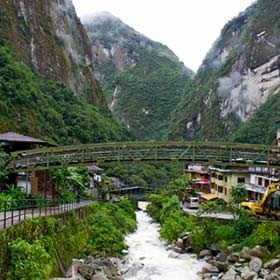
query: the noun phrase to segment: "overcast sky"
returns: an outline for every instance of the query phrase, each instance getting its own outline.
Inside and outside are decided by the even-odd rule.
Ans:
[[[195,71],[197,70],[207,52],[215,40],[219,35],[222,28],[230,19],[239,14],[239,12],[244,11],[255,0],[73,0],[78,16],[94,13],[100,11],[106,11],[118,17],[124,22],[151,39],[162,43],[168,46],[179,58],[188,67]]]

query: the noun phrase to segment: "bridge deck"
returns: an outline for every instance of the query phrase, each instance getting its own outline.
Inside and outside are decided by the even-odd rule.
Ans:
[[[8,166],[12,172],[16,172],[29,170],[29,171],[80,165],[103,164],[109,162],[130,162],[153,161],[183,161],[191,163],[214,164],[234,165],[243,166],[253,166],[280,167],[280,148],[276,146],[240,144],[221,142],[128,142],[126,143],[116,143],[90,144],[70,146],[55,147],[24,151],[12,153],[12,158]]]

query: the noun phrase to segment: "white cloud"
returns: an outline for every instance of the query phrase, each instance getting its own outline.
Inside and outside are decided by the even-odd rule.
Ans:
[[[253,0],[162,0],[73,0],[77,12],[79,16],[99,11],[107,11],[118,17],[123,21],[135,29],[153,40],[158,41],[168,46],[187,66],[196,71],[212,44],[219,35],[224,24],[255,1]]]

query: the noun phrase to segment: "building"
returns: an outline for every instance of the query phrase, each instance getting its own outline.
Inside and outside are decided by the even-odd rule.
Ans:
[[[277,130],[277,135],[276,139],[277,143],[277,146],[280,147],[280,121],[278,121],[277,124],[278,125]]]
[[[190,165],[186,166],[185,172],[191,176],[193,183],[192,188],[199,192],[205,193],[209,193],[211,192],[210,187],[210,176],[208,167],[200,165]]]
[[[6,133],[0,134],[0,146],[2,146],[5,152],[9,154],[10,153],[16,151],[24,150],[33,149],[40,147],[44,147],[55,146],[55,144],[39,139],[27,136],[21,135],[17,133],[12,132],[8,132]]]
[[[248,168],[240,167],[234,167],[222,166],[216,167],[212,166],[210,167],[209,167],[211,179],[210,178],[211,184],[211,193],[215,194],[217,197],[222,199],[226,201],[227,203],[230,199],[230,189],[232,186],[243,185],[248,184],[250,181],[250,171]]]
[[[25,194],[38,194],[46,196],[55,196],[55,186],[50,182],[49,177],[47,171],[41,170],[30,172],[22,172],[15,174],[11,174],[9,179],[9,183],[19,186]],[[33,149],[43,147],[47,147],[56,146],[56,145],[46,141],[12,132],[8,132],[6,133],[0,134],[0,144],[3,148],[6,153],[9,154],[16,151]]]

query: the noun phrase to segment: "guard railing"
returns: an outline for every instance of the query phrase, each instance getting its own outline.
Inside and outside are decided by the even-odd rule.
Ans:
[[[93,202],[93,201],[88,199],[72,200],[66,201],[55,199],[42,198],[44,199],[28,199],[6,200],[0,200],[0,230],[5,229],[14,225],[21,222],[27,218],[32,218],[51,215],[59,214],[85,206]]]

